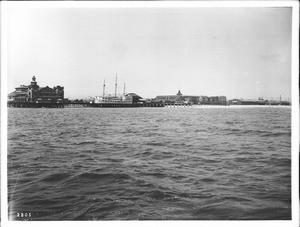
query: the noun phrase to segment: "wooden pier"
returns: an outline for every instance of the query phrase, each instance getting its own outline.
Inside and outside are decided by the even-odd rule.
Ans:
[[[162,107],[166,106],[163,103],[159,102],[155,102],[135,103],[96,103],[76,102],[55,103],[38,102],[40,103],[32,102],[14,102],[12,101],[7,103],[8,107],[23,108],[128,108],[149,107]]]
[[[46,103],[38,102],[40,103],[32,102],[8,102],[8,107],[25,108],[64,108],[65,104],[63,103]]]

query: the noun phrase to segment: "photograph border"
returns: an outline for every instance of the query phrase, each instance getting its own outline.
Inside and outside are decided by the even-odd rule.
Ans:
[[[151,226],[155,225],[160,226],[180,226],[184,225],[195,226],[223,226],[268,226],[277,227],[286,226],[299,226],[299,5],[298,1],[239,1],[214,1],[210,2],[204,1],[155,1],[151,2],[147,1],[141,2],[123,1],[119,2],[113,1],[106,2],[94,1],[90,1],[80,2],[76,1],[42,2],[5,2],[1,1],[1,55],[1,198],[1,226],[40,226],[41,224],[45,227],[56,225],[57,226],[65,226],[67,224],[74,227],[83,225],[94,226],[118,226],[122,225],[135,226]],[[93,8],[97,7],[112,8],[132,8],[149,7],[153,8],[170,7],[214,7],[218,8],[227,7],[292,7],[292,76],[292,104],[291,108],[292,116],[292,156],[291,160],[292,170],[292,202],[291,206],[292,214],[292,220],[282,221],[214,221],[66,221],[8,221],[7,186],[7,93],[7,68],[8,62],[7,57],[8,51],[7,28],[7,23],[8,10],[15,7],[42,8],[59,8],[63,7],[70,8]]]

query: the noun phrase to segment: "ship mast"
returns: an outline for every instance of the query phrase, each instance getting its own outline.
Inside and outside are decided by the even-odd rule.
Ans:
[[[117,94],[117,73],[116,75],[115,88],[115,98]]]
[[[125,82],[124,84],[124,91],[123,92],[125,96]]]

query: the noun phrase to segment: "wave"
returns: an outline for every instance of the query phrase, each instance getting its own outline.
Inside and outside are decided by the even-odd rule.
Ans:
[[[88,172],[84,172],[86,173],[82,173],[73,178],[72,181],[89,180],[101,180],[105,179],[112,180],[122,180],[131,179],[131,176],[127,174],[123,173],[102,173]]]
[[[96,144],[97,141],[93,140],[89,140],[87,141],[77,141],[72,144],[77,145],[81,145],[92,144]]]
[[[289,219],[291,215],[291,184],[290,109],[271,109],[251,108],[238,109],[228,107],[200,109],[187,108],[87,109],[68,109],[58,110],[62,114],[52,117],[56,110],[42,110],[38,115],[34,109],[14,109],[10,111],[8,123],[8,200],[16,205],[13,214],[20,210],[38,212],[33,220],[99,220],[168,219],[172,220],[185,219],[209,220],[232,219]],[[56,126],[64,122],[64,128]],[[16,119],[20,124],[15,125]]]
[[[287,136],[291,136],[291,132],[290,131],[282,132],[277,132],[264,130],[256,129],[250,129],[234,128],[230,128],[228,129],[223,129],[224,133],[225,131],[227,135],[237,135],[241,136],[250,135],[255,135],[263,137],[276,137]]]
[[[287,136],[291,136],[291,132],[267,132],[269,133],[265,133],[260,136],[264,137],[278,137]]]
[[[153,189],[155,190],[152,190],[146,194],[145,193],[145,197],[151,200],[171,200],[178,199],[178,196],[175,195],[177,194],[170,192],[157,189]]]
[[[167,143],[159,142],[147,142],[146,145],[153,146],[165,146],[166,144]]]
[[[212,183],[217,181],[211,178],[203,178],[199,180],[202,182],[207,183]]]
[[[69,176],[70,178],[70,174],[66,173],[53,173],[55,174],[51,174],[47,176],[42,179],[41,180],[41,181],[50,182],[54,182],[63,180],[68,178]]]

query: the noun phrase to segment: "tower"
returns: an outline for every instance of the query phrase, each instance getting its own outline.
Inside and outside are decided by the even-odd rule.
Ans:
[[[35,75],[34,77],[33,75],[31,83],[28,87],[28,92],[29,100],[31,101],[35,101],[35,99],[37,99],[39,95],[39,86],[37,84]]]
[[[175,95],[179,96],[182,96],[182,94],[180,90],[179,90],[177,94]]]
[[[115,88],[115,98],[117,95],[117,73],[116,75]]]
[[[104,78],[103,91],[103,98],[105,95],[105,80]]]
[[[36,78],[34,75],[32,78],[31,85],[33,86],[37,85]]]

